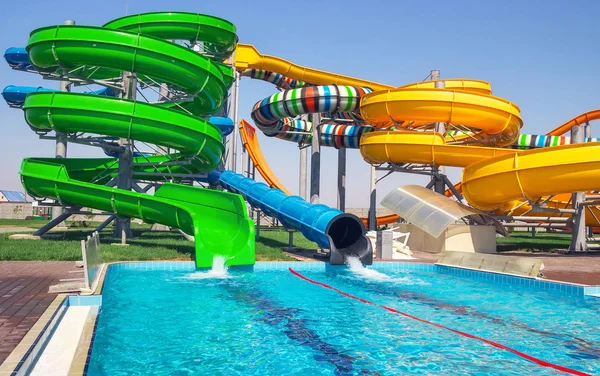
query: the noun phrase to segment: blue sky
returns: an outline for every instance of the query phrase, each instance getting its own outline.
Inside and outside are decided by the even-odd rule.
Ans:
[[[241,42],[253,44],[263,53],[279,56],[305,66],[394,85],[402,85],[421,80],[433,69],[440,69],[442,78],[472,78],[491,82],[494,94],[520,105],[525,124],[523,131],[530,133],[543,133],[580,113],[600,107],[600,76],[598,72],[600,29],[597,23],[600,6],[598,1],[439,1],[313,1],[263,1],[113,0],[43,1],[5,3],[0,36],[0,47],[25,46],[29,32],[38,27],[62,23],[65,18],[75,19],[78,24],[99,26],[114,18],[129,14],[163,10],[175,10],[210,14],[228,19],[236,25]],[[21,111],[0,103],[0,188],[20,190],[18,170],[23,157],[54,155],[54,142],[41,140],[27,127]],[[298,150],[294,144],[261,136],[261,143],[269,162],[284,184],[294,192],[298,191]],[[368,203],[368,184],[369,168],[356,149],[348,152],[347,207],[366,207]],[[269,83],[242,79],[240,93],[240,116],[248,119],[253,103],[275,92]],[[335,149],[325,149],[322,155],[322,203],[335,205],[336,153]],[[58,82],[42,80],[39,76],[13,71],[5,64],[0,64],[0,85],[40,85],[57,89]],[[424,184],[427,179],[410,175],[395,174],[378,184],[379,199],[396,186],[412,183]],[[102,157],[100,150],[69,144],[69,157]],[[460,179],[460,170],[451,169],[449,173],[452,180]]]

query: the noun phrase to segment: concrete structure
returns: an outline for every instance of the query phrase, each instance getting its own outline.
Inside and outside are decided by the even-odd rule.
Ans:
[[[407,245],[412,251],[416,251],[432,253],[440,253],[444,251],[458,251],[472,253],[496,253],[496,234],[494,226],[472,226],[461,224],[455,224],[451,225],[437,238],[429,234],[412,224],[402,223],[393,226],[400,232],[409,232],[410,236]]]
[[[538,258],[517,257],[513,256],[477,254],[465,252],[447,251],[440,255],[439,264],[492,272],[506,273],[516,275],[536,278],[539,274],[541,269],[543,269],[543,261]]]
[[[32,203],[16,202],[0,202],[0,218],[5,219],[25,219],[32,216],[33,212]]]
[[[390,260],[394,257],[392,256],[393,252],[393,230],[384,230],[382,231],[377,231],[377,235],[375,251],[375,255],[378,260]]]

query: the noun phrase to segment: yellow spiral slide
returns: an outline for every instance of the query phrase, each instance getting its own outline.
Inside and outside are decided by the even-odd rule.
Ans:
[[[472,206],[484,210],[507,210],[514,206],[514,201],[527,199],[533,201],[547,195],[600,189],[600,143],[591,143],[568,145],[531,150],[519,150],[500,148],[514,143],[523,124],[518,106],[508,101],[491,95],[490,85],[483,81],[460,79],[444,80],[445,88],[435,88],[435,81],[422,82],[395,88],[391,86],[299,66],[280,58],[261,54],[253,46],[238,44],[235,65],[238,70],[261,69],[281,74],[293,79],[316,85],[348,85],[369,87],[374,90],[361,99],[360,112],[366,123],[383,130],[363,134],[360,144],[360,151],[364,159],[370,164],[391,164],[416,163],[463,167],[462,189],[465,197]],[[462,142],[468,137],[479,140],[479,146],[449,144],[450,137],[433,132],[425,132],[434,122],[442,122],[473,131],[472,135],[462,135]]]

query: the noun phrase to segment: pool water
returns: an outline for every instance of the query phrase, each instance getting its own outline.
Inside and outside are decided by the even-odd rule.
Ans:
[[[103,303],[94,340],[88,375],[391,375],[396,374],[443,375],[545,375],[561,373],[485,343],[363,303],[302,279],[288,271],[230,271],[226,274],[207,275],[203,272],[161,271],[110,268],[103,288]],[[497,285],[478,279],[421,271],[352,271],[343,267],[332,267],[325,271],[299,271],[303,276],[329,285],[360,298],[510,347],[542,360],[591,374],[600,373],[600,299],[577,297],[554,291],[540,291],[531,287],[512,285]]]

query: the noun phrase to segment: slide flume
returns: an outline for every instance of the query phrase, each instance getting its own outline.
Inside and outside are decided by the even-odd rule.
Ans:
[[[396,132],[379,131],[365,134],[361,139],[361,153],[368,163],[422,163],[464,167],[462,181],[462,192],[469,203],[480,210],[503,210],[505,204],[515,200],[528,199],[534,201],[544,196],[556,193],[565,193],[597,189],[600,176],[600,143],[577,144],[522,151],[523,150],[466,146],[447,145],[442,135],[434,133]]]
[[[371,243],[365,234],[365,229],[360,220],[355,216],[327,206],[322,204],[311,204],[300,197],[287,194],[279,189],[270,187],[264,183],[258,182],[232,171],[215,171],[210,173],[209,180],[212,184],[219,184],[229,190],[242,194],[250,205],[259,209],[266,214],[277,219],[286,228],[293,228],[299,230],[307,239],[316,243],[321,247],[330,249],[329,263],[333,265],[343,265],[348,257],[358,257],[364,265],[372,265],[373,251]]]
[[[155,87],[165,84],[187,94],[189,99],[181,103],[153,104],[88,94],[37,92],[28,95],[23,105],[27,122],[36,132],[84,132],[143,141],[179,151],[177,155],[141,157],[137,160],[158,162],[182,159],[189,162],[186,166],[159,166],[156,170],[167,172],[190,168],[194,171],[210,171],[219,166],[223,153],[222,134],[216,126],[192,115],[208,116],[218,111],[223,104],[233,77],[232,68],[220,62],[236,47],[235,27],[227,21],[209,16],[163,12],[125,17],[114,21],[102,28],[65,25],[41,28],[32,32],[27,47],[30,62],[36,71],[52,73],[64,70],[83,78],[96,79],[119,77],[125,72],[135,73],[140,81]],[[159,223],[179,228],[190,235],[194,235],[197,267],[211,267],[214,254],[228,257],[227,265],[246,265],[254,263],[254,224],[250,219],[242,197],[235,194],[175,184],[165,183],[152,195],[98,185],[108,181],[115,173],[116,159],[48,159],[30,158],[23,161],[21,172],[24,187],[35,197],[57,198],[64,204],[73,204],[114,212],[121,216],[140,218],[150,223]],[[176,44],[159,38],[201,40],[212,53],[212,59]],[[134,175],[143,174],[147,169],[135,166]]]
[[[260,147],[256,133],[256,129],[244,120],[240,121],[240,133],[244,146],[247,151],[249,156],[259,172],[269,187],[278,189],[289,195],[291,195],[290,191],[281,183],[269,166]],[[396,214],[377,217],[377,225],[383,225],[397,222],[399,218]],[[367,218],[360,218],[365,228],[367,224]]]
[[[447,145],[447,140],[460,141],[468,138],[482,140],[487,144],[505,146],[527,142],[516,139],[523,124],[518,107],[510,102],[491,95],[491,87],[487,82],[474,80],[444,80],[444,89],[437,89],[435,81],[411,84],[397,88],[299,66],[280,58],[261,54],[252,46],[242,45],[241,54],[236,59],[236,69],[243,71],[247,69],[263,70],[269,73],[252,72],[250,76],[276,83],[286,83],[284,78],[302,81],[301,85],[355,85],[375,90],[361,97],[359,111],[364,122],[378,128],[429,127],[435,122],[459,124],[473,130],[445,138],[440,135],[423,135],[419,133],[385,132],[365,132],[361,137],[361,153],[369,163],[422,163],[466,167],[463,176],[469,179],[461,186],[468,201],[480,209],[506,211],[516,209],[515,201],[526,199],[538,199],[542,196],[556,193],[598,189],[597,184],[593,182],[596,175],[592,170],[597,169],[595,158],[588,154],[594,149],[594,144],[561,146],[559,150],[516,151],[508,149]],[[273,121],[295,113],[288,108],[294,100],[300,101],[301,113],[320,112],[320,106],[330,104],[331,96],[323,95],[322,88],[317,86],[319,94],[316,98],[288,94],[289,90],[258,103],[253,113],[253,119],[264,127]],[[579,116],[550,132],[549,135],[562,135],[572,126],[600,118],[600,111],[596,110]],[[511,189],[499,194],[485,196],[500,183],[512,184]],[[564,141],[538,138],[538,140],[554,145]],[[529,181],[546,178],[553,182],[553,186],[543,184],[543,180]],[[566,205],[555,198],[549,206]],[[522,164],[512,168],[509,161]],[[587,222],[598,222],[595,215]],[[312,110],[306,101],[314,103]],[[574,175],[573,180],[568,176],[572,171]],[[305,88],[296,91],[307,93]],[[563,161],[564,154],[570,157]],[[284,77],[270,77],[277,74]]]

